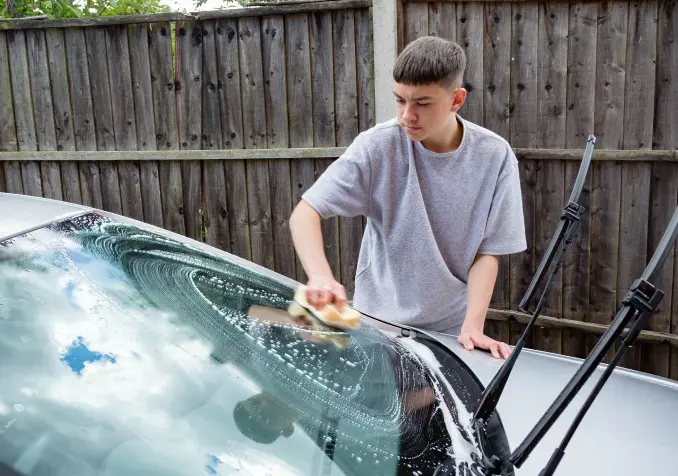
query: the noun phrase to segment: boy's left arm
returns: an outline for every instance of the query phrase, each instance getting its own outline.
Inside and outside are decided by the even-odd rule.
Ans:
[[[484,334],[484,326],[498,271],[498,256],[477,254],[469,271],[468,284],[468,300],[466,316],[458,338],[459,343],[468,350],[472,350],[476,347],[490,351],[495,358],[507,358],[510,353],[510,347],[505,343],[497,341]]]

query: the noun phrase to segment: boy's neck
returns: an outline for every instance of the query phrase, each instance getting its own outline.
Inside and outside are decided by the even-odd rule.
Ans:
[[[464,133],[464,129],[458,118],[457,114],[455,113],[450,115],[449,119],[442,133],[437,136],[430,136],[422,141],[422,145],[429,151],[437,153],[443,153],[455,151],[461,143]]]

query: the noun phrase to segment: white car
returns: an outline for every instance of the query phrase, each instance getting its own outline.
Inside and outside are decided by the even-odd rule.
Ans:
[[[56,201],[0,193],[0,475],[62,476],[247,475],[494,475],[486,466],[493,455],[506,463],[582,364],[582,360],[527,349],[521,352],[496,408],[484,427],[473,416],[483,391],[504,363],[483,351],[465,351],[452,336],[390,325],[364,315],[359,330],[344,332],[292,317],[286,310],[299,283],[227,253],[179,235],[111,213]],[[678,474],[678,382],[633,371],[615,369],[571,440],[554,474],[566,476]],[[605,367],[601,365],[521,465],[504,464],[500,474],[537,475],[543,469]]]

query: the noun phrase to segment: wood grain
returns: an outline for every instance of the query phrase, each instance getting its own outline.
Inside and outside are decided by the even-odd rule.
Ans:
[[[216,44],[217,40],[216,26],[214,21],[203,22],[202,105],[203,122],[202,127],[202,150],[223,149],[223,128],[221,122],[219,79]],[[204,188],[203,192],[205,237],[207,243],[225,251],[230,251],[230,237],[227,190],[224,165],[223,161],[211,161],[202,163],[204,174]]]
[[[76,150],[97,150],[97,143],[94,116],[92,91],[90,80],[85,32],[82,28],[77,29],[65,29],[64,34],[66,45],[66,57],[68,72],[70,99],[73,117],[72,117],[75,145]],[[91,162],[87,163],[78,163],[78,172],[80,180],[82,203],[86,205],[98,208],[103,208],[99,167],[97,163]]]
[[[484,5],[460,3],[457,7],[457,43],[464,49],[467,61],[463,87],[467,90],[467,97],[463,106],[459,111],[459,115],[476,124],[483,125],[484,107],[483,99],[484,95],[483,88],[484,81],[483,77],[484,65],[483,57],[484,49]]]
[[[56,151],[74,151],[76,146],[69,86],[68,65],[66,55],[66,43],[64,31],[60,29],[47,29],[45,33],[48,53],[49,71],[51,82],[51,92],[54,110],[54,122],[56,137]],[[82,204],[82,196],[78,166],[77,162],[61,162],[60,166],[61,176],[61,185],[64,200],[70,203]]]
[[[594,132],[597,22],[597,4],[577,3],[570,5],[568,50],[566,138],[565,143],[568,148],[585,148],[588,136]],[[577,233],[568,250],[568,254],[563,267],[563,318],[586,321],[589,312],[590,268],[590,222],[591,216],[590,197],[593,171],[589,170],[579,203],[586,209],[581,219]],[[563,353],[573,356],[584,357],[587,350],[585,334],[574,330],[569,330],[563,333]],[[565,191],[569,194],[576,180],[581,162],[566,162],[565,167]]]
[[[288,147],[289,143],[288,110],[286,67],[286,37],[288,33],[282,16],[262,17],[262,27],[263,69],[265,88],[268,147]],[[288,277],[295,278],[295,253],[288,222],[292,210],[290,160],[281,158],[269,160],[269,178],[270,184],[272,235],[275,243],[274,252],[274,270]]]
[[[177,118],[175,73],[172,64],[172,41],[170,24],[166,23],[149,24],[149,61],[156,144],[157,148],[162,151],[171,151],[179,149],[179,142]],[[185,221],[183,215],[183,183],[180,163],[173,161],[161,161],[158,166],[160,189],[162,204],[163,226],[167,229],[180,234],[185,234]]]
[[[129,46],[126,26],[116,26],[108,27],[106,32],[108,69],[111,93],[115,143],[116,150],[137,150],[136,122],[132,87]],[[139,220],[144,220],[141,193],[139,168],[137,163],[129,161],[117,163],[123,215]]]
[[[219,77],[218,82],[223,136],[222,139],[225,149],[242,149],[244,145],[239,57],[239,39],[237,20],[217,20],[216,25],[216,46]],[[246,259],[251,259],[251,254],[249,219],[249,212],[247,204],[247,181],[244,161],[240,160],[230,161],[224,163],[225,176],[227,193],[227,208],[229,223],[230,245],[231,252]]]
[[[153,110],[153,95],[150,69],[150,54],[149,47],[150,33],[148,25],[129,25],[127,29],[130,58],[131,84],[134,102],[134,109],[136,128],[137,150],[153,150],[157,149],[154,114],[149,113]],[[149,161],[137,164],[139,169],[144,221],[160,227],[164,226],[158,162]]]
[[[176,81],[175,86],[177,97],[177,111],[180,149],[195,150],[201,148],[202,124],[202,56],[203,31],[201,24],[197,22],[183,22],[176,24]],[[202,225],[201,208],[202,204],[201,189],[202,174],[200,162],[194,161],[181,162],[183,187],[183,212],[187,236],[198,241],[202,241]]]
[[[493,3],[485,5],[485,21],[486,27],[483,41],[484,49],[484,57],[483,61],[484,69],[483,77],[484,83],[484,124],[486,128],[508,140],[510,135],[509,120],[511,69],[510,61],[511,47],[510,37],[511,25],[511,3]],[[494,308],[501,309],[508,309],[510,305],[510,258],[507,254],[499,258],[498,272],[490,305]],[[509,329],[507,324],[505,329],[494,329],[499,334],[508,337]]]
[[[629,3],[629,19],[626,70],[623,149],[652,149],[653,121],[653,106],[645,98],[654,97],[657,33],[657,1]],[[648,242],[649,236],[647,220],[650,212],[650,191],[652,171],[652,164],[640,162],[626,165],[622,170],[622,204],[618,278],[617,285],[619,291],[626,293],[633,281],[640,276],[650,256],[648,252]],[[628,351],[620,365],[635,369],[641,368],[641,359],[642,353],[637,346]]]
[[[37,144],[35,127],[34,112],[31,90],[27,48],[25,34],[21,31],[14,31],[7,34],[12,91],[14,106],[14,112],[18,150],[22,151],[29,150],[37,150]],[[26,161],[19,164],[21,171],[21,179],[24,194],[36,196],[42,196],[42,185],[40,169],[38,163]],[[11,181],[17,180],[16,174],[7,178]]]
[[[243,106],[243,129],[246,148],[267,148],[266,120],[265,109],[262,57],[261,24],[258,18],[242,18],[238,22],[239,35],[241,86]],[[275,260],[273,246],[271,219],[271,205],[268,160],[257,160],[246,162],[248,206],[252,254],[252,261],[269,269],[274,269]]]
[[[36,141],[38,150],[57,150],[57,144],[49,67],[47,46],[45,32],[41,30],[31,30],[26,32],[29,71],[31,79],[31,92],[35,125]],[[42,197],[53,199],[62,200],[63,196],[59,163],[51,161],[44,161],[39,164],[42,188]]]

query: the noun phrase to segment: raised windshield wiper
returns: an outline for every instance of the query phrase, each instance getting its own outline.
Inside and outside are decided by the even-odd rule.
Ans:
[[[521,444],[513,453],[509,459],[510,463],[518,467],[522,465],[535,447],[585,383],[623,331],[630,320],[635,317],[633,324],[619,349],[576,416],[561,443],[554,452],[546,467],[541,471],[540,476],[552,475],[565,453],[565,449],[586,413],[627,349],[631,346],[645,325],[647,320],[656,309],[665,294],[652,284],[678,239],[678,206],[653,256],[639,279],[634,282],[624,299],[614,320],[575,374],[547,411]]]
[[[554,278],[563,261],[564,255],[578,228],[580,219],[585,209],[578,203],[588,172],[596,139],[594,135],[589,135],[583,158],[568,202],[561,215],[561,219],[547,250],[524,296],[519,305],[518,310],[524,312],[535,293],[537,285],[543,278],[546,272],[557,253],[557,260],[550,274],[537,306],[527,326],[509,357],[504,363],[485,390],[474,413],[474,421],[481,424],[486,421],[495,409],[514,365],[544,304]]]

